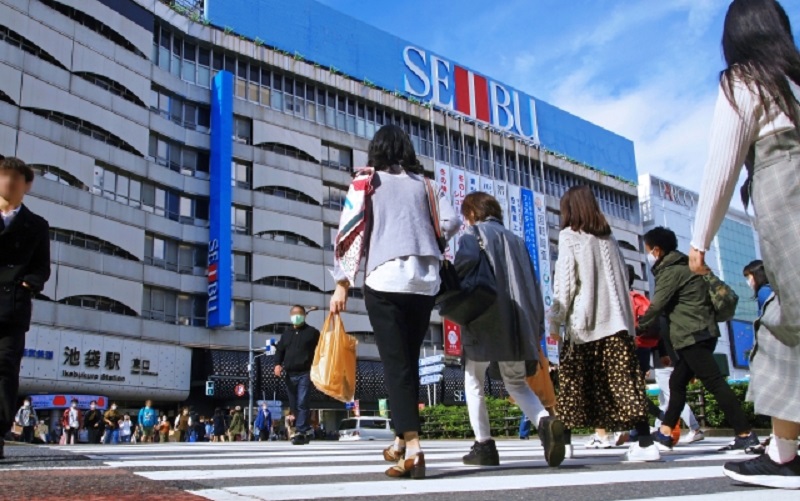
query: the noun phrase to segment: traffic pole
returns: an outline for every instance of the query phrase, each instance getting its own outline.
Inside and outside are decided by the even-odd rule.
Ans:
[[[248,438],[251,432],[251,428],[253,405],[254,361],[253,334],[254,336],[254,303],[251,298],[249,316],[249,354],[248,375],[249,379],[248,398],[249,400],[248,405],[247,422]]]

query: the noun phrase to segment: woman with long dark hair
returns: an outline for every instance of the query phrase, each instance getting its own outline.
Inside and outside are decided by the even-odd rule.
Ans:
[[[735,0],[730,5],[725,20],[722,47],[727,67],[720,75],[720,90],[712,126],[709,157],[705,167],[703,183],[697,211],[690,260],[692,272],[706,274],[705,253],[721,224],[734,192],[743,163],[747,167],[748,180],[741,191],[745,206],[752,200],[756,216],[755,227],[759,234],[761,251],[767,275],[779,302],[779,315],[761,320],[763,326],[779,339],[800,340],[800,158],[800,104],[797,99],[800,82],[800,52],[795,44],[789,19],[781,5],[775,0]],[[800,415],[791,420],[772,423],[774,436],[766,457],[744,463],[726,465],[725,472],[743,481],[762,483],[763,479],[798,478],[800,471],[796,442],[800,432]]]
[[[562,351],[559,378],[560,393],[557,407],[565,426],[570,429],[585,427],[613,430],[636,429],[638,441],[632,444],[627,454],[629,461],[657,461],[661,456],[651,436],[647,418],[645,385],[635,350],[634,338],[635,332],[633,312],[628,290],[627,268],[618,245],[590,187],[577,186],[568,190],[561,200],[561,215],[562,229],[559,236],[559,250],[554,283],[554,300],[550,313],[550,334],[558,339],[562,325],[566,327],[565,347]]]
[[[442,238],[449,239],[459,230],[461,222],[451,205],[430,188],[434,185],[422,175],[410,138],[397,125],[386,125],[378,131],[371,142],[368,155],[369,168],[358,172],[348,192],[336,241],[334,277],[338,284],[330,302],[331,313],[339,313],[346,309],[348,290],[355,282],[362,256],[366,258],[366,275],[364,283],[365,302],[384,370],[391,414],[397,436],[394,444],[384,451],[384,459],[395,464],[385,472],[390,477],[425,478],[425,462],[419,440],[419,358],[421,346],[428,330],[435,297],[440,287],[439,271],[443,257],[434,223],[441,228]],[[437,211],[431,210],[431,206],[439,206]],[[433,220],[436,211],[438,221]]]

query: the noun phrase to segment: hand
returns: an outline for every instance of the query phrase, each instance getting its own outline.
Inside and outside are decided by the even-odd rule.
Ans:
[[[332,314],[338,314],[346,310],[348,296],[347,295],[347,287],[341,284],[337,284],[336,288],[331,298],[329,307]]]
[[[23,287],[29,290],[32,290],[32,287],[28,283],[23,281],[21,284],[22,286]]]
[[[274,369],[274,373],[276,377],[281,377],[282,373],[282,366],[280,365],[276,365]]]
[[[649,369],[645,374],[645,378],[648,379],[651,377],[651,372]]]
[[[670,357],[665,355],[665,356],[660,357],[660,359],[662,366],[666,367],[670,367],[672,364],[671,358]]]
[[[692,272],[699,275],[705,275],[709,273],[709,269],[705,263],[705,252],[700,251],[692,247],[689,256],[689,265]]]
[[[549,336],[558,342],[562,341],[561,340],[561,336],[560,332],[551,332]]]

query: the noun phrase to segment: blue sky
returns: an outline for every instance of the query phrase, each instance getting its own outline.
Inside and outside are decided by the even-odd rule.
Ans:
[[[694,190],[699,189],[718,82],[718,73],[723,67],[720,42],[724,17],[729,2],[722,0],[461,0],[408,0],[397,2],[366,0],[321,0],[323,3],[515,87],[635,141],[638,172],[649,172]],[[800,26],[800,0],[780,0],[793,22],[796,35]]]

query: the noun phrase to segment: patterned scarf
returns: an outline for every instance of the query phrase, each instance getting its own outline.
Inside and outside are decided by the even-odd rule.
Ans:
[[[364,253],[366,238],[366,229],[368,221],[367,204],[369,196],[373,193],[372,180],[374,170],[369,168],[359,170],[349,189],[345,200],[336,241],[334,255],[337,264],[344,272],[351,284],[355,284],[355,278],[360,266],[361,259]]]

